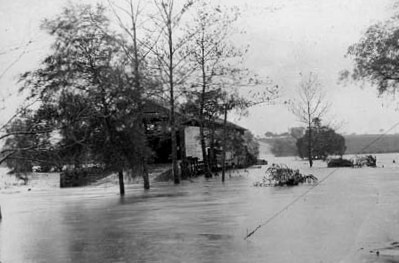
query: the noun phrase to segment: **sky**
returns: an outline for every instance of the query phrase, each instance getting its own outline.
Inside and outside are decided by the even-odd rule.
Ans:
[[[353,83],[338,83],[339,71],[351,68],[351,60],[345,57],[347,48],[358,41],[369,25],[388,18],[393,14],[392,0],[251,0],[247,1],[237,0],[219,0],[227,6],[236,5],[243,11],[237,26],[247,32],[238,40],[249,45],[250,49],[245,64],[262,77],[268,77],[280,86],[281,102],[287,98],[295,98],[301,72],[305,74],[312,72],[318,75],[324,91],[332,106],[327,118],[335,121],[338,132],[348,134],[379,133],[388,131],[399,119],[396,101],[390,97],[379,98],[375,87]],[[41,60],[48,53],[52,39],[40,29],[40,21],[47,17],[54,17],[67,2],[63,0],[0,0],[0,98],[2,99],[0,111],[0,124],[5,122],[23,101],[23,96],[16,92],[21,84],[17,82],[19,74],[38,67]],[[290,128],[302,125],[284,104],[275,105],[259,105],[249,109],[247,116],[230,115],[230,120],[239,124],[260,136],[269,131],[278,133],[285,132]],[[95,2],[95,0],[74,1],[70,2]],[[399,133],[399,128],[389,131]]]

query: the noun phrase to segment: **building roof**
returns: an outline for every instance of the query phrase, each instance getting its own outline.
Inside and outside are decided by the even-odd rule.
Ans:
[[[147,101],[144,105],[144,111],[145,119],[152,120],[165,120],[169,118],[170,111],[169,107],[165,106],[158,102],[152,101]],[[199,119],[187,115],[179,111],[175,111],[176,117],[182,125],[189,126],[187,125],[195,126],[199,126]],[[206,120],[207,125],[214,124],[219,127],[223,127],[224,120],[219,118],[216,119],[212,121]],[[235,129],[243,132],[248,129],[246,129],[238,125],[231,122],[227,121],[227,127]]]

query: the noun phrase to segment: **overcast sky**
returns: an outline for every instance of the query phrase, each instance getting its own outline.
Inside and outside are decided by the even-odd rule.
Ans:
[[[362,89],[356,84],[343,85],[337,82],[340,70],[351,69],[351,61],[344,57],[348,46],[358,41],[367,26],[392,16],[392,0],[253,0],[249,1],[223,0],[226,5],[238,5],[242,8],[241,28],[245,28],[247,32],[243,41],[250,45],[250,52],[246,63],[251,68],[263,76],[268,76],[282,88],[281,92],[284,96],[293,97],[300,78],[299,73],[313,72],[318,74],[327,96],[333,105],[330,116],[340,123],[339,133],[376,133],[389,130],[399,119],[399,112],[395,111],[396,102],[388,98],[377,98],[376,88],[366,86]],[[4,122],[21,102],[23,97],[16,95],[18,75],[27,70],[37,68],[40,61],[48,52],[51,39],[39,29],[40,21],[46,17],[53,17],[68,1],[58,0],[0,0],[0,97],[5,99],[0,117],[0,122]],[[257,135],[263,135],[266,131],[283,132],[292,127],[301,125],[285,106],[280,106],[257,106],[250,110],[247,117],[234,117],[234,121],[247,128]],[[399,132],[398,128],[391,132]]]

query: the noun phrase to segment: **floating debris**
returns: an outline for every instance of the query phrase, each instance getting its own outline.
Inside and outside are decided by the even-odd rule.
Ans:
[[[312,174],[306,175],[301,174],[298,169],[290,169],[287,165],[283,164],[274,164],[266,170],[266,174],[262,179],[262,180],[254,183],[254,186],[262,187],[267,186],[292,186],[297,185],[301,183],[317,183],[318,179]]]
[[[327,166],[331,168],[332,167],[354,167],[354,164],[352,160],[345,159],[341,158],[337,158],[335,159],[329,159],[327,162]]]

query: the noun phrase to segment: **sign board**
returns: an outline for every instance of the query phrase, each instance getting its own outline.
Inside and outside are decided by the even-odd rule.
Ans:
[[[185,127],[184,131],[185,149],[186,157],[189,157],[198,158],[199,161],[202,161],[202,153],[200,141],[200,129],[199,127],[191,126],[187,126],[189,127]]]

